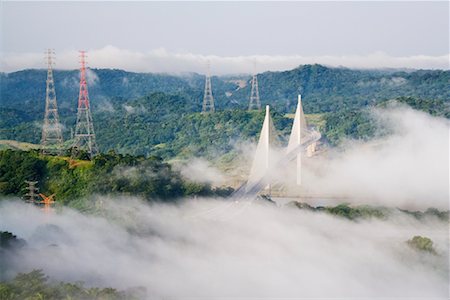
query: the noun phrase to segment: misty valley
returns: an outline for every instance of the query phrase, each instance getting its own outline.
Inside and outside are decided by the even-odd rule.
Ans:
[[[1,1],[0,11],[0,300],[260,300],[293,299],[413,300],[450,299],[450,68],[449,1],[197,1]]]
[[[447,101],[401,96],[354,109],[341,108],[332,112],[309,113],[308,94],[298,97],[297,108],[247,110],[230,107],[200,114],[194,103],[196,93],[185,92],[175,95],[152,91],[148,96],[128,101],[111,99],[110,110],[93,109],[93,117],[100,150],[94,154],[89,147],[74,151],[74,137],[67,125],[61,128],[64,143],[42,147],[35,139],[36,121],[16,118],[20,111],[16,104],[2,110],[3,134],[15,134],[21,139],[2,139],[0,153],[0,176],[1,274],[0,295],[2,299],[33,299],[39,295],[45,299],[152,299],[213,298],[352,297],[440,297],[448,292],[448,137],[450,109]],[[61,113],[61,122],[68,125],[72,117]],[[185,112],[179,115],[179,105],[184,105]],[[105,97],[92,92],[92,99]],[[124,115],[121,106],[131,110]],[[2,100],[9,99],[3,89]],[[134,142],[122,144],[129,137]]]
[[[447,287],[447,270],[448,214],[431,210],[424,213],[402,211],[395,209],[363,206],[354,208],[344,205],[316,209],[295,203],[279,209],[271,203],[254,202],[248,208],[246,202],[230,206],[226,200],[201,199],[184,201],[175,205],[156,203],[150,205],[137,198],[100,196],[91,200],[97,204],[96,212],[88,214],[64,207],[56,213],[46,215],[38,208],[15,201],[2,201],[0,212],[3,228],[16,232],[17,237],[5,239],[2,233],[2,276],[12,278],[2,285],[2,296],[13,292],[24,298],[39,292],[49,298],[60,299],[68,295],[76,299],[152,299],[183,298],[189,295],[194,298],[295,297],[300,294],[310,297],[435,297],[445,294]]]

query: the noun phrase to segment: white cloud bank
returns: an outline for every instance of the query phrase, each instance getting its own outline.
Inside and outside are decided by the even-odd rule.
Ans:
[[[316,63],[335,67],[342,66],[350,68],[401,68],[424,69],[443,69],[448,70],[450,67],[449,62],[450,54],[445,54],[438,56],[419,55],[402,57],[394,57],[382,52],[377,52],[367,55],[329,56],[273,55],[227,56],[205,55],[189,53],[172,53],[162,48],[156,49],[146,52],[141,52],[118,48],[110,45],[100,49],[89,49],[87,61],[91,68],[114,68],[140,72],[174,73],[191,72],[205,73],[207,62],[211,62],[211,73],[220,75],[227,74],[250,73],[254,71],[254,63],[256,62],[256,72],[271,71],[278,71],[291,69],[303,64],[312,64]],[[42,53],[2,53],[0,60],[1,71],[8,72],[30,68],[45,68]],[[57,51],[56,67],[60,69],[78,69],[78,51]]]
[[[190,160],[176,164],[175,166],[180,172],[183,177],[195,182],[212,184],[214,186],[219,186],[224,184],[228,177],[216,168],[212,166],[209,162],[201,158],[192,158]]]
[[[229,219],[210,218],[210,214],[194,217],[199,212],[208,208],[223,207],[223,203],[212,200],[191,200],[179,205],[147,205],[129,198],[111,200],[101,198],[108,219],[98,216],[87,216],[66,208],[56,214],[46,215],[36,207],[19,202],[0,201],[0,228],[14,233],[27,241],[28,245],[8,260],[15,270],[25,272],[39,267],[54,280],[76,281],[81,280],[93,286],[105,285],[123,289],[139,286],[145,287],[148,299],[254,299],[309,298],[370,299],[374,298],[448,299],[448,224],[433,218],[421,221],[400,214],[392,220],[371,220],[354,222],[318,213],[310,213],[292,208],[282,209],[268,205],[234,203],[221,213]],[[404,243],[416,235],[424,235],[432,239],[437,255],[416,252]]]
[[[304,201],[329,205],[338,202],[346,202],[388,206],[414,210],[434,207],[444,210],[449,210],[449,141],[450,123],[448,119],[433,116],[402,105],[394,105],[390,107],[373,109],[370,114],[376,124],[384,125],[379,130],[390,133],[368,141],[347,140],[340,149],[330,148],[314,157],[302,159],[302,186],[296,185],[296,165],[295,161],[285,167],[271,170],[272,182],[275,192],[279,187],[284,192],[280,194],[306,197]],[[274,147],[271,152],[274,162],[285,156],[285,149]],[[254,150],[242,153],[249,157],[248,162],[253,160]],[[263,173],[257,173],[256,179],[264,175],[265,168]]]
[[[405,107],[399,107],[392,109],[382,109],[373,111],[373,116],[380,124],[384,124],[393,133],[389,136],[366,143],[351,143],[343,153],[329,153],[329,158],[324,161],[320,159],[310,161],[310,165],[305,169],[305,184],[313,194],[327,193],[333,195],[360,197],[363,201],[391,206],[397,206],[409,209],[423,209],[432,206],[447,210],[449,206],[449,135],[450,125],[448,119],[433,117],[428,114]]]

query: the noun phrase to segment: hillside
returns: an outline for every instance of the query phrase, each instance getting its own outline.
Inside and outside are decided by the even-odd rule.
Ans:
[[[165,158],[180,156],[223,154],[230,150],[235,140],[256,140],[262,119],[263,113],[245,111],[251,86],[242,84],[251,77],[213,77],[213,87],[218,113],[211,115],[200,115],[204,77],[198,74],[172,75],[127,72],[120,70],[93,69],[89,73],[89,88],[95,127],[101,151],[115,150],[121,153],[140,155],[158,155]],[[290,71],[280,72],[266,72],[259,75],[261,100],[263,104],[270,103],[275,113],[275,124],[282,134],[288,130],[292,121],[289,117],[295,110],[297,92],[303,95],[304,111],[308,114],[317,114],[311,120],[325,130],[325,136],[332,144],[336,144],[342,136],[363,137],[370,133],[371,127],[357,124],[367,122],[358,118],[360,113],[353,114],[349,113],[399,97],[423,102],[448,103],[450,96],[448,85],[450,78],[450,71],[418,71],[410,72],[355,70],[340,68],[329,68],[319,65],[305,65]],[[25,70],[18,72],[0,75],[0,139],[39,143],[44,107],[45,83],[46,70]],[[56,90],[65,140],[69,140],[75,123],[78,86],[77,71],[57,71],[55,72]]]
[[[296,95],[300,92],[303,96],[305,113],[331,112],[346,109],[354,109],[377,103],[384,100],[400,97],[412,97],[426,99],[433,99],[450,100],[450,91],[448,87],[450,83],[450,71],[432,71],[422,70],[411,72],[395,72],[367,70],[354,70],[342,68],[329,68],[319,65],[305,65],[290,71],[280,72],[267,72],[259,75],[260,91],[262,99],[273,103],[278,110],[285,111],[293,111],[296,104]],[[250,91],[241,90],[242,96]]]
[[[8,150],[0,150],[0,195],[6,195],[23,196],[26,186],[25,180],[38,181],[39,191],[47,195],[57,193],[58,203],[67,204],[81,208],[89,208],[90,203],[86,199],[86,195],[98,194],[135,195],[150,200],[173,201],[178,198],[191,195],[221,195],[228,194],[231,190],[218,188],[212,189],[210,185],[187,180],[177,171],[173,170],[171,166],[155,156],[146,158],[142,156],[120,155],[112,151],[98,155],[91,161],[70,158],[66,156],[43,156],[37,150],[21,151],[6,149]]]
[[[295,108],[297,94],[302,93],[305,100],[305,112],[312,113],[339,110],[345,108],[358,108],[381,100],[403,96],[436,99],[450,99],[450,92],[447,86],[450,82],[450,71],[432,70],[410,71],[354,70],[343,68],[330,68],[320,65],[304,65],[292,70],[281,72],[265,72],[258,75],[261,99],[263,104],[271,104],[282,112],[290,112]],[[108,110],[112,103],[120,103],[156,92],[171,94],[182,94],[189,97],[195,104],[196,111],[200,109],[204,85],[204,76],[195,73],[176,76],[166,74],[136,73],[110,69],[92,69],[88,72],[89,90],[94,111]],[[44,109],[45,86],[46,70],[24,70],[11,73],[0,73],[0,106],[4,109],[16,109],[27,112],[30,117],[39,119]],[[249,76],[213,76],[212,81],[213,91],[218,109],[247,108],[251,86]],[[76,110],[76,100],[78,96],[78,70],[69,71],[55,70],[54,75],[57,95],[62,116]],[[247,85],[242,85],[247,80]]]
[[[40,145],[38,144],[26,143],[13,140],[0,140],[0,150],[7,149],[17,150],[28,151],[34,149],[39,149],[40,147]]]
[[[123,154],[142,155],[156,155],[165,159],[197,157],[199,156],[211,159],[223,156],[233,150],[237,142],[248,141],[256,143],[265,112],[238,110],[219,111],[213,114],[191,113],[193,103],[181,96],[171,96],[161,93],[155,93],[148,96],[136,99],[127,103],[125,107],[118,104],[113,105],[113,110],[98,112],[94,118],[98,144],[102,152],[113,150]],[[380,132],[379,124],[371,118],[370,107],[358,109],[349,109],[319,114],[306,114],[308,123],[319,128],[322,133],[324,141],[336,146],[343,138],[363,139],[371,139],[375,133]],[[10,140],[29,141],[38,144],[41,136],[40,129],[32,121],[9,129],[3,129],[3,137],[9,139],[0,143],[0,147],[15,149],[30,149],[29,144],[19,143]],[[399,97],[396,101],[437,116],[450,117],[450,103],[442,100],[424,100],[408,97]],[[272,109],[273,120],[282,141],[286,142],[293,121],[292,114],[281,114]],[[70,144],[70,132],[66,126],[65,133],[66,144]],[[62,122],[69,123],[75,123],[75,117],[65,117]],[[376,106],[384,107],[393,101],[379,102]]]
[[[442,100],[426,100],[409,97],[400,97],[393,100],[383,101],[373,106],[358,109],[348,110],[343,110],[333,113],[327,113],[322,116],[323,120],[323,124],[320,128],[324,139],[332,145],[338,145],[344,138],[357,139],[361,139],[365,140],[370,139],[377,135],[390,133],[386,129],[383,124],[374,119],[370,109],[374,107],[379,108],[393,107],[400,105],[406,105],[414,109],[422,111],[434,116],[450,119],[450,102]]]

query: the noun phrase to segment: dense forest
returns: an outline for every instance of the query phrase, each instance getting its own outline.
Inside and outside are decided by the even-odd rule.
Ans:
[[[136,100],[135,105],[141,105],[152,111],[153,119],[147,114],[133,114],[111,119],[98,117],[98,121],[105,125],[98,129],[99,145],[114,145],[105,149],[91,161],[84,160],[81,152],[79,159],[70,159],[68,155],[59,157],[41,155],[38,150],[22,151],[7,149],[0,150],[0,195],[23,195],[25,186],[25,180],[37,180],[41,191],[47,194],[56,193],[61,203],[70,203],[74,205],[87,205],[75,201],[93,193],[135,195],[148,199],[158,199],[166,201],[189,195],[228,195],[232,190],[216,188],[204,184],[187,181],[164,160],[175,157],[183,159],[192,157],[221,158],[229,163],[233,160],[234,142],[241,140],[255,140],[259,133],[264,113],[256,111],[230,110],[212,114],[188,113],[178,115],[179,111],[174,108],[176,103],[180,104],[180,110],[186,109],[181,98],[159,93]],[[323,136],[323,142],[337,146],[343,138],[370,139],[377,135],[389,133],[372,116],[369,107],[356,110],[345,110],[313,116]],[[447,102],[440,100],[421,100],[409,97],[403,97],[392,101],[380,102],[377,107],[408,105],[436,116],[450,118],[450,108]],[[292,118],[273,111],[274,124],[283,143],[283,136],[287,138],[292,122]],[[159,105],[164,101],[172,104],[165,106]],[[113,149],[118,149],[129,155],[118,153]]]
[[[82,282],[51,282],[47,276],[40,270],[34,270],[28,273],[19,273],[13,280],[0,282],[0,299],[5,300],[43,299],[48,300],[74,299],[81,300],[134,300],[143,299],[144,292],[139,289],[128,291],[119,291],[113,288],[86,287]]]
[[[380,108],[395,107],[401,105],[406,105],[414,109],[425,112],[437,117],[450,118],[450,102],[438,99],[433,100],[427,99],[419,99],[411,97],[401,97],[394,99],[380,102],[376,105],[352,110],[343,110],[332,113],[327,113],[323,115],[324,122],[324,126],[320,128],[325,140],[332,145],[337,145],[345,138],[367,140],[377,136],[381,136],[389,133],[389,129],[374,118],[371,110],[374,108]]]
[[[197,74],[187,74],[176,76],[164,74],[135,73],[118,70],[93,69],[88,72],[88,83],[95,126],[102,151],[113,149],[123,153],[151,155],[155,154],[167,157],[173,156],[170,152],[180,148],[168,149],[161,154],[160,147],[165,147],[189,132],[178,132],[191,122],[197,123],[193,127],[204,123],[198,113],[201,109],[204,80],[204,76]],[[356,110],[398,97],[407,97],[445,101],[450,99],[449,87],[450,71],[406,71],[354,70],[342,68],[329,68],[319,65],[304,65],[292,70],[283,72],[266,72],[258,75],[262,105],[270,104],[273,110],[282,114],[294,112],[298,93],[302,93],[304,110],[307,114],[330,113]],[[25,70],[12,73],[0,73],[0,139],[13,139],[25,142],[39,143],[44,107],[46,70]],[[239,76],[212,77],[213,90],[217,111],[224,113],[216,117],[221,120],[208,119],[206,123],[220,121],[229,118],[231,125],[245,126],[242,122],[251,117],[237,110],[246,110],[250,91],[250,76]],[[69,139],[75,123],[76,107],[76,100],[78,96],[78,71],[56,71],[54,75],[60,115],[64,130],[65,140]],[[243,133],[244,138],[249,133],[256,130],[249,125],[247,133]]]
[[[254,140],[259,132],[264,116],[264,112],[240,110],[226,110],[211,114],[192,113],[192,102],[181,96],[158,93],[153,94],[130,101],[127,107],[117,105],[113,111],[105,111],[99,112],[93,117],[99,146],[101,151],[105,152],[111,150],[134,155],[156,155],[164,158],[196,156],[208,156],[225,153],[232,148],[233,141],[242,140]],[[41,130],[35,123],[30,121],[9,129],[6,126],[2,127],[3,134],[0,138],[39,143]],[[275,126],[281,133],[288,128],[293,121],[274,111],[273,115]],[[75,123],[75,116],[71,116],[64,120],[70,123]],[[16,116],[12,115],[5,122],[14,122]],[[65,138],[70,140],[70,132],[65,129]]]
[[[72,160],[67,157],[41,156],[35,149],[26,152],[7,150],[10,146],[0,145],[0,193],[6,195],[22,195],[25,180],[37,180],[43,193],[57,193],[60,201],[71,201],[92,193],[105,193],[134,194],[149,199],[172,199],[188,195],[226,194],[231,191],[214,190],[210,186],[186,181],[166,162],[171,159],[184,159],[192,157],[203,157],[208,159],[232,161],[236,144],[243,141],[256,142],[265,112],[245,110],[250,87],[241,85],[250,77],[214,77],[213,82],[218,112],[211,114],[199,114],[204,77],[197,74],[173,75],[131,73],[119,70],[91,70],[89,86],[98,145],[102,153],[92,161]],[[318,65],[306,65],[287,72],[267,72],[259,75],[262,102],[272,104],[271,114],[282,143],[286,143],[290,130],[297,93],[302,93],[307,120],[321,131],[324,144],[337,145],[345,138],[366,139],[388,133],[372,116],[371,109],[405,104],[436,116],[450,118],[449,93],[448,86],[450,71],[422,71],[406,72],[384,71],[361,71],[338,68],[328,68]],[[26,70],[8,74],[0,74],[0,139],[36,143],[40,141],[45,89],[45,70]],[[78,90],[77,71],[55,71],[58,100],[66,147],[71,147],[71,130],[75,123],[76,109],[74,105]],[[156,176],[144,176],[148,169]],[[235,80],[241,80],[240,87]]]
[[[37,150],[25,151],[18,151],[17,150],[0,150],[0,194],[4,195],[21,196],[25,193],[26,180],[38,181],[38,187],[42,193],[49,195],[53,193],[57,195],[58,203],[65,204],[78,208],[89,209],[89,204],[85,196],[95,194],[135,195],[154,201],[173,201],[179,197],[195,195],[211,196],[215,195],[224,196],[232,193],[231,189],[212,188],[210,185],[186,180],[168,164],[163,162],[160,158],[116,154],[114,151],[98,155],[91,161],[70,158],[65,156],[43,156]]]
[[[119,153],[150,156],[155,155],[167,158],[178,156],[184,157],[195,155],[209,156],[228,152],[234,140],[256,140],[263,113],[245,112],[250,92],[249,75],[213,77],[212,81],[217,111],[215,115],[200,115],[204,76],[197,74],[185,74],[177,76],[163,74],[135,73],[118,70],[93,69],[88,72],[89,89],[95,127],[101,151],[115,150]],[[262,104],[270,104],[275,112],[275,125],[283,137],[292,121],[282,116],[286,113],[292,113],[295,109],[297,93],[302,93],[304,110],[308,115],[314,113],[327,122],[322,129],[329,142],[336,145],[344,134],[358,138],[369,136],[373,127],[363,109],[394,98],[416,99],[408,102],[421,101],[417,106],[423,106],[423,101],[434,101],[440,108],[450,100],[449,88],[450,71],[389,71],[353,70],[342,68],[329,68],[319,65],[305,65],[290,71],[280,72],[266,72],[258,75]],[[46,70],[25,70],[12,73],[0,73],[0,139],[36,143],[40,142],[44,103]],[[64,138],[69,141],[75,123],[76,101],[78,94],[78,71],[58,71],[54,74],[61,121],[64,127]]]
[[[355,70],[344,68],[331,68],[320,65],[303,65],[295,69],[282,72],[265,72],[258,75],[259,86],[262,104],[269,104],[282,113],[290,112],[295,109],[297,93],[301,93],[305,100],[305,112],[310,113],[318,113],[349,108],[358,108],[383,100],[403,96],[433,99],[450,99],[448,87],[450,72],[439,70],[399,71],[385,70]],[[145,96],[155,92],[188,96],[193,106],[191,112],[200,110],[204,84],[204,76],[196,73],[177,75],[126,72],[122,70],[100,69],[93,69],[88,72],[88,84],[94,113],[109,108],[111,103],[126,104],[127,101]],[[2,108],[16,109],[32,115],[36,114],[39,121],[44,109],[46,70],[24,70],[11,73],[0,73],[0,104]],[[212,76],[213,93],[218,110],[247,108],[250,91],[251,75],[239,75],[235,76]],[[76,100],[78,96],[78,70],[68,71],[56,70],[54,75],[57,96],[62,115],[70,114],[76,110]]]
[[[129,107],[125,108],[120,105],[114,106],[114,111],[103,111],[97,113],[94,120],[97,136],[97,141],[102,152],[113,150],[122,154],[153,156],[158,156],[164,159],[170,159],[176,157],[181,159],[197,156],[208,158],[218,158],[233,151],[236,142],[243,141],[255,142],[258,137],[264,115],[262,111],[231,110],[219,111],[213,114],[191,113],[192,105],[185,97],[178,95],[169,95],[158,92],[129,102]],[[432,115],[450,118],[449,102],[437,99],[433,100],[408,97],[401,97],[394,100],[382,101],[372,106],[363,107],[358,109],[345,109],[334,112],[306,115],[310,124],[316,125],[322,134],[324,142],[333,145],[338,145],[340,141],[347,138],[356,139],[369,139],[386,131],[381,124],[374,120],[370,110],[374,107],[381,108],[398,104],[404,104],[418,110],[424,111]],[[41,130],[32,120],[8,129],[5,125],[2,138],[39,143]],[[282,142],[286,142],[292,123],[292,115],[286,115],[272,110],[273,121]],[[0,122],[16,122],[15,116],[11,115]],[[65,129],[65,140],[70,139],[70,132]],[[66,119],[75,124],[74,115]],[[70,141],[66,141],[66,146],[70,147]]]

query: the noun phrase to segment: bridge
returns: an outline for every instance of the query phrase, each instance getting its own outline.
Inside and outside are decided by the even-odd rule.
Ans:
[[[290,136],[289,142],[284,155],[277,158],[273,153],[271,142],[273,143],[275,138],[273,133],[275,130],[270,115],[270,108],[266,105],[266,113],[255,155],[249,178],[247,182],[242,185],[233,193],[232,198],[238,200],[243,199],[254,198],[263,190],[276,182],[276,178],[272,175],[277,171],[287,167],[292,161],[296,160],[296,181],[297,185],[301,185],[302,159],[302,153],[313,151],[317,142],[321,137],[321,133],[313,129],[308,128],[303,111],[301,95],[299,95],[295,116]]]
[[[277,184],[277,178],[273,174],[280,170],[284,169],[294,161],[296,161],[296,184],[301,186],[301,178],[302,164],[301,159],[303,153],[314,150],[316,142],[321,138],[321,134],[316,130],[308,128],[306,122],[303,111],[301,97],[299,94],[297,107],[293,124],[288,145],[282,155],[275,155],[275,150],[272,144],[276,143],[276,132],[271,119],[269,106],[266,106],[266,112],[265,117],[248,181],[240,186],[230,197],[231,201],[226,201],[219,205],[214,204],[213,207],[202,210],[188,215],[189,218],[196,218],[200,217],[223,221],[230,220],[247,209],[257,197],[259,193],[273,184]]]

